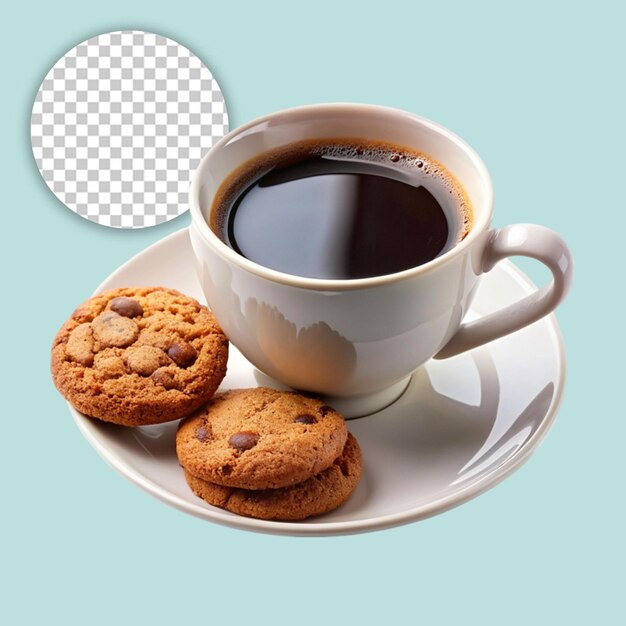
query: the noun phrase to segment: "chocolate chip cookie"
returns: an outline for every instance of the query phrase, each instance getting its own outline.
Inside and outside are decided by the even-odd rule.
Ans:
[[[348,433],[343,417],[336,411],[319,400],[289,392],[282,392],[266,388],[256,388],[229,391],[212,399],[207,405],[179,424],[176,439],[176,449],[180,464],[194,476],[218,485],[254,490],[287,487],[304,481],[329,468],[341,453],[345,445]]]
[[[284,521],[295,521],[322,514],[333,510],[345,502],[354,490],[360,478],[362,470],[362,460],[360,448],[357,441],[352,435],[348,434],[347,442],[341,454],[330,467],[313,477],[293,486],[277,489],[251,490],[238,489],[214,484],[196,477],[185,470],[185,477],[189,486],[196,495],[211,504],[241,515],[267,520]]]
[[[56,387],[76,409],[92,417],[127,426],[154,424],[173,420],[189,414],[212,397],[225,375],[228,353],[228,341],[210,311],[195,300],[176,291],[161,287],[130,287],[112,290],[92,297],[79,307],[58,332],[52,347],[51,370]]]

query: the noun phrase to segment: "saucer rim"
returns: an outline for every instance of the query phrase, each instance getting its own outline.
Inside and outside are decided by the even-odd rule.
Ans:
[[[237,529],[280,535],[303,536],[321,536],[354,534],[386,529],[425,519],[454,508],[480,495],[498,484],[522,466],[543,441],[556,419],[562,400],[567,374],[564,342],[554,312],[534,324],[547,324],[554,337],[558,353],[556,368],[556,383],[554,395],[542,421],[535,431],[517,452],[491,473],[484,476],[473,483],[455,492],[403,511],[360,520],[315,523],[270,521],[238,516],[215,507],[208,509],[207,505],[191,503],[182,499],[146,478],[124,459],[104,445],[97,433],[96,422],[79,412],[68,402],[69,410],[79,430],[95,450],[113,469],[133,483],[159,500],[181,511],[202,519]],[[116,269],[94,290],[94,295],[110,288],[108,285],[138,259],[149,251],[172,244],[173,240],[189,236],[187,227],[169,235],[145,248]],[[503,270],[525,290],[530,293],[537,288],[526,274],[506,258],[498,263],[498,267]]]

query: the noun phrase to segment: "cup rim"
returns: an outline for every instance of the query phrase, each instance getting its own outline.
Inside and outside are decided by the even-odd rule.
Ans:
[[[490,224],[493,212],[493,184],[486,166],[475,150],[456,134],[439,124],[414,113],[388,106],[339,102],[298,106],[280,110],[254,119],[232,130],[215,144],[201,160],[193,176],[189,194],[189,203],[193,226],[211,248],[227,261],[251,273],[273,282],[300,288],[321,291],[343,291],[369,288],[393,283],[427,274],[464,253]],[[370,111],[403,116],[411,119],[443,136],[463,150],[481,177],[485,188],[485,210],[474,223],[471,230],[463,240],[443,254],[421,265],[394,273],[357,279],[324,279],[298,276],[269,268],[248,259],[233,250],[214,233],[205,219],[199,202],[202,173],[219,150],[237,136],[258,125],[272,121],[279,117],[305,115],[319,110],[358,113],[362,111]]]

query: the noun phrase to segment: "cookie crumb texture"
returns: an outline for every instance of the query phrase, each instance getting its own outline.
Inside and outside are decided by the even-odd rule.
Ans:
[[[210,311],[195,300],[173,290],[160,287],[130,287],[108,291],[93,297],[80,306],[58,332],[52,347],[51,370],[54,382],[61,394],[78,410],[92,417],[126,426],[148,425],[170,421],[188,415],[212,397],[225,375],[228,355],[228,341]]]
[[[297,521],[332,511],[345,502],[356,488],[362,472],[362,456],[357,440],[349,433],[344,450],[331,466],[319,474],[301,483],[289,487],[278,489],[252,490],[237,489],[214,484],[200,479],[185,470],[185,478],[193,493],[210,504],[244,516],[273,521]]]
[[[176,449],[180,464],[194,476],[218,485],[252,490],[285,487],[307,480],[331,466],[344,448],[348,433],[343,417],[319,400],[293,393],[264,388],[230,390],[215,397],[205,406],[179,424],[176,439]]]

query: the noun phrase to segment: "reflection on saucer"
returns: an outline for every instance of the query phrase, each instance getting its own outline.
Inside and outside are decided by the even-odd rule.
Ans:
[[[299,523],[271,522],[238,516],[199,501],[187,486],[175,453],[175,424],[135,430],[91,420],[70,407],[75,422],[96,451],[126,478],[165,503],[206,520],[236,528],[279,534],[312,536],[354,533],[386,528],[432,516],[461,504],[493,487],[521,466],[549,432],[556,415],[564,384],[565,359],[562,342],[554,316],[549,316],[532,325],[471,352],[447,359],[429,361],[415,373],[405,393],[394,403],[378,413],[348,422],[350,431],[358,438],[363,452],[364,470],[360,484],[350,500],[336,511]],[[354,368],[354,352],[350,343],[332,329],[319,324],[296,324],[269,307],[250,302],[262,332],[253,327],[240,329],[259,337],[268,360],[273,357],[283,367],[290,367],[289,351],[278,351],[276,332],[287,330],[290,344],[309,346],[311,362],[319,360],[329,379],[341,361]],[[103,290],[131,284],[163,284],[201,298],[201,290],[192,271],[194,258],[186,231],[181,231],[152,246],[116,271],[98,289]],[[487,314],[532,292],[534,287],[510,261],[503,261],[483,278],[469,313]],[[232,345],[222,390],[266,384],[243,354]],[[318,343],[330,344],[336,351],[333,361],[317,356],[325,351]],[[222,303],[226,307],[239,307],[241,303],[235,299]],[[530,496],[519,507],[537,507]],[[297,360],[294,366],[307,371]]]

